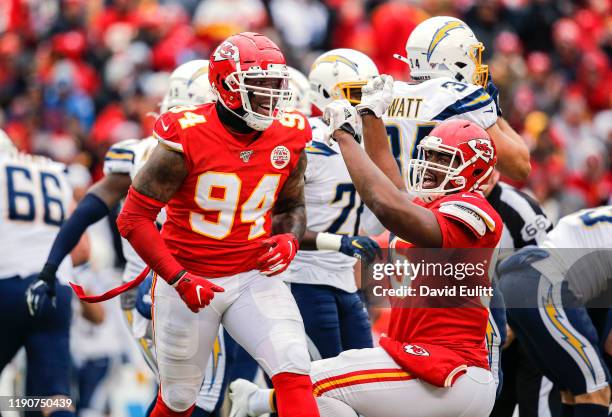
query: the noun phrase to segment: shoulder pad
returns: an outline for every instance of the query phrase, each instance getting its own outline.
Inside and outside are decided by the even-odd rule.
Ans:
[[[467,226],[476,234],[481,237],[484,236],[488,229],[490,231],[494,231],[496,227],[495,220],[483,209],[474,204],[464,201],[453,201],[442,202],[438,210],[445,215],[459,221]]]
[[[333,148],[322,142],[313,139],[305,148],[307,154],[312,155],[317,155],[326,156],[326,157],[338,154]]]
[[[296,129],[299,131],[306,131],[310,133],[311,129],[309,121],[303,114],[296,110],[291,110],[283,113],[282,117],[278,121],[280,125],[286,128],[292,129]]]
[[[437,80],[441,83],[437,87],[440,92],[445,92],[448,99],[450,100],[445,108],[436,115],[432,117],[432,120],[446,120],[454,117],[461,116],[482,126],[488,128],[492,124],[489,118],[496,120],[497,116],[491,96],[480,86],[458,82],[451,79],[442,78]],[[470,115],[472,112],[476,112],[478,116]],[[488,117],[482,116],[490,113],[493,113]],[[487,120],[479,120],[479,117],[485,119]]]
[[[119,142],[111,146],[106,153],[104,163],[103,169],[105,176],[111,173],[128,174],[131,172],[135,159],[135,150],[140,141],[137,139],[127,139]]]
[[[183,152],[183,145],[178,134],[178,130],[175,125],[177,113],[179,112],[174,107],[172,110],[162,114],[158,117],[153,126],[153,137],[161,144],[172,151],[179,152]]]
[[[104,157],[104,168],[103,166],[104,175],[113,174],[128,174],[133,170],[135,155],[133,146],[125,146],[125,140],[110,147],[105,156]]]

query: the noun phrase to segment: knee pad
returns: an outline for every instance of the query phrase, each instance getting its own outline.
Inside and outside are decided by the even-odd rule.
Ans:
[[[292,372],[292,373],[308,375],[311,369],[311,365],[310,356],[308,350],[307,345],[300,343],[293,343],[286,347],[286,353],[288,361],[291,365],[283,372]]]
[[[282,372],[287,372],[305,375],[309,374],[310,370],[310,356],[305,337],[300,337],[292,333],[281,332],[271,336],[270,341],[273,348],[267,343],[262,343],[256,358],[260,364],[269,375],[275,375]]]
[[[180,411],[187,409],[196,402],[197,396],[200,390],[203,378],[203,371],[194,365],[180,365],[163,363],[159,363],[161,386],[160,392],[164,402],[171,410]]]
[[[199,390],[190,385],[173,384],[171,388],[162,388],[162,396],[169,409],[175,411],[183,411],[189,409],[195,403]]]
[[[162,399],[162,395],[158,395],[157,401],[153,410],[150,415],[150,417],[190,417],[195,406],[195,403],[193,403],[183,410],[179,411],[174,410],[172,406],[170,405]]]

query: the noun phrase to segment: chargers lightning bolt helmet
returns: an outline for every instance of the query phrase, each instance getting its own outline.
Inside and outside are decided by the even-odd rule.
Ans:
[[[393,55],[409,65],[412,78],[417,81],[446,76],[461,82],[475,84],[486,87],[488,76],[488,66],[482,64],[482,53],[485,47],[478,40],[467,24],[457,18],[445,16],[437,16],[426,20],[419,24],[411,33],[406,44],[406,57],[398,55]]]
[[[308,77],[311,87],[310,100],[322,113],[326,105],[337,99],[346,99],[353,104],[359,104],[361,97],[361,88],[372,78],[379,75],[376,65],[367,55],[352,49],[341,48],[328,51],[317,58],[314,62]]]
[[[216,98],[208,81],[209,64],[209,60],[191,60],[177,67],[170,76],[168,90],[162,101],[160,109],[162,113],[167,111],[172,107],[198,104],[202,104],[214,101]]]

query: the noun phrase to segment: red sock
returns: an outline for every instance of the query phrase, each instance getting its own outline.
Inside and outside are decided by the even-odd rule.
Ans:
[[[158,395],[156,403],[154,408],[151,413],[149,417],[190,417],[195,406],[195,404],[186,410],[182,412],[177,412],[172,410],[164,403],[160,392]]]
[[[272,377],[272,382],[275,390],[277,410],[279,417],[319,417],[319,413],[315,399],[312,393],[312,384],[310,376],[284,372],[276,375]]]

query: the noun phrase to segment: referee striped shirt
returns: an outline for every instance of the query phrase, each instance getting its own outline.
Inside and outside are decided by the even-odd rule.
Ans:
[[[552,222],[547,218],[538,202],[530,196],[509,185],[499,181],[494,187],[487,199],[490,204],[500,215],[504,225],[504,228],[501,240],[500,247],[504,249],[508,249],[513,248],[517,249],[529,245],[538,245],[542,242],[546,235],[552,228]]]

